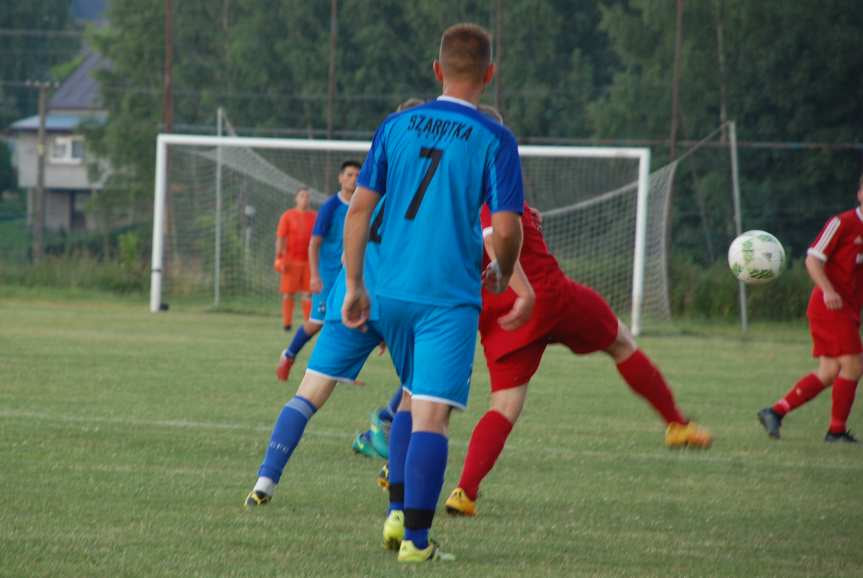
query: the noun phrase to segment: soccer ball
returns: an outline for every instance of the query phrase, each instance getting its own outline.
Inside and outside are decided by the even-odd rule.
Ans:
[[[749,284],[763,284],[774,280],[780,275],[785,261],[785,252],[781,243],[772,234],[759,230],[751,230],[743,233],[731,243],[728,253],[728,262],[732,272],[739,280]]]

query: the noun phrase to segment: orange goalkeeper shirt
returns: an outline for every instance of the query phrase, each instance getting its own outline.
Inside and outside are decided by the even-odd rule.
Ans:
[[[281,216],[277,229],[277,236],[284,239],[286,246],[281,257],[288,261],[295,261],[308,262],[308,248],[317,213],[313,211],[301,211],[297,209],[288,209]]]

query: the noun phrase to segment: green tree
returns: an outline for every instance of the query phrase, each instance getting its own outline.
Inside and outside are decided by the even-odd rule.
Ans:
[[[80,47],[80,40],[70,16],[68,0],[30,0],[25,2],[4,2],[0,8],[0,28],[13,31],[0,37],[0,127],[4,127],[24,116],[36,114],[37,106],[36,90],[25,85],[26,81],[50,81],[52,67],[74,57]]]

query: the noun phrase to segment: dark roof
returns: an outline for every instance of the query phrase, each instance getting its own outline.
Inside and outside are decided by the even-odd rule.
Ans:
[[[83,116],[75,115],[52,115],[50,114],[46,116],[46,131],[51,132],[73,132],[85,122],[89,123],[93,122],[101,124],[105,121],[104,117]],[[12,131],[37,131],[39,124],[39,115],[29,117],[18,120],[8,128]]]
[[[102,56],[87,49],[84,53],[84,59],[77,69],[65,80],[50,100],[48,108],[53,109],[88,110],[99,110],[101,106],[98,83],[93,74],[98,70],[108,67],[109,61]]]

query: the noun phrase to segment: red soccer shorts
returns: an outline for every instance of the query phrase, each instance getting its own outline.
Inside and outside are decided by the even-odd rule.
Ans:
[[[863,352],[863,346],[860,335],[860,324],[848,316],[839,313],[826,317],[809,317],[810,332],[813,342],[812,357],[839,357],[843,355],[857,354]]]
[[[555,288],[553,300],[543,299],[544,295],[538,295],[532,321],[514,332],[505,331],[496,322],[496,318],[507,312],[495,312],[495,322],[490,319],[480,326],[484,351],[489,371],[492,392],[517,387],[528,383],[539,367],[546,346],[551,343],[564,344],[575,354],[586,354],[607,349],[616,339],[618,332],[618,319],[604,299],[595,290],[568,280]]]

